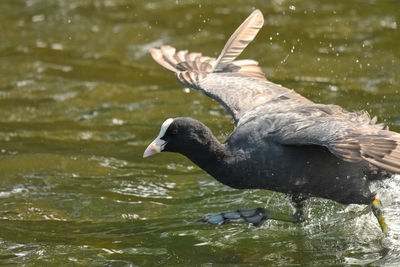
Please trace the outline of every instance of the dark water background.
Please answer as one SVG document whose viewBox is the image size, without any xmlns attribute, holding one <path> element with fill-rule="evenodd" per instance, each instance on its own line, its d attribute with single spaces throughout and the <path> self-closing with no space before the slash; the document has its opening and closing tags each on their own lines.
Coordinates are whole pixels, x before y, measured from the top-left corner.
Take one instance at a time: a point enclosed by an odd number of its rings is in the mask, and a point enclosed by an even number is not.
<svg viewBox="0 0 400 267">
<path fill-rule="evenodd" d="M 233 128 L 232 120 L 220 105 L 197 92 L 189 92 L 176 82 L 173 76 L 153 62 L 147 52 L 150 47 L 167 44 L 212 56 L 217 55 L 232 32 L 255 7 L 265 14 L 265 26 L 241 58 L 251 58 L 259 61 L 268 79 L 291 88 L 317 102 L 339 104 L 350 110 L 365 109 L 395 130 L 400 132 L 400 2 L 396 0 L 322 1 L 297 1 L 275 0 L 271 1 L 111 0 L 26 0 L 0 0 L 0 264 L 19 266 L 113 266 L 200 265 L 205 266 L 225 264 L 279 266 L 333 266 L 370 264 L 396 266 L 400 265 L 400 177 L 374 186 L 382 199 L 391 233 L 386 239 L 381 234 L 375 218 L 362 206 L 343 206 L 331 201 L 316 199 L 309 201 L 306 211 L 308 218 L 302 225 L 270 221 L 260 228 L 241 225 L 212 226 L 194 222 L 205 214 L 240 208 L 267 207 L 286 214 L 293 212 L 284 195 L 262 190 L 234 190 L 220 184 L 182 156 L 166 153 L 144 160 L 142 154 L 147 144 L 157 135 L 160 125 L 168 117 L 191 116 L 207 124 L 222 142 Z"/>
</svg>

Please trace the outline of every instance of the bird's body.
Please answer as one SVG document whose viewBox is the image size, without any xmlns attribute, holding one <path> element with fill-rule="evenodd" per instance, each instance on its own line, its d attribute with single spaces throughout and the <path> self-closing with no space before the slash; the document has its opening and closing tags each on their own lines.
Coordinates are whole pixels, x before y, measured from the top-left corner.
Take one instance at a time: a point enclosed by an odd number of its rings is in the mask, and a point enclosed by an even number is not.
<svg viewBox="0 0 400 267">
<path fill-rule="evenodd" d="M 222 104 L 232 116 L 237 126 L 222 145 L 205 125 L 191 118 L 181 118 L 169 119 L 163 124 L 159 136 L 146 150 L 144 156 L 148 156 L 161 151 L 177 152 L 183 154 L 208 173 L 222 183 L 234 188 L 245 189 L 266 189 L 284 193 L 290 195 L 296 207 L 301 207 L 304 199 L 311 197 L 320 197 L 329 199 L 345 204 L 373 204 L 374 213 L 379 219 L 381 215 L 375 195 L 369 188 L 370 182 L 391 177 L 394 173 L 400 173 L 400 134 L 388 130 L 384 125 L 376 124 L 376 119 L 371 119 L 367 112 L 349 112 L 336 105 L 317 104 L 291 90 L 266 80 L 256 60 L 234 60 L 255 36 L 263 23 L 262 13 L 256 9 L 234 33 L 217 59 L 203 56 L 199 53 L 177 52 L 173 47 L 165 46 L 150 51 L 154 59 L 161 65 L 175 73 L 179 81 L 186 86 L 200 91 Z M 381 222 L 381 226 L 384 231 L 386 226 Z"/>
</svg>

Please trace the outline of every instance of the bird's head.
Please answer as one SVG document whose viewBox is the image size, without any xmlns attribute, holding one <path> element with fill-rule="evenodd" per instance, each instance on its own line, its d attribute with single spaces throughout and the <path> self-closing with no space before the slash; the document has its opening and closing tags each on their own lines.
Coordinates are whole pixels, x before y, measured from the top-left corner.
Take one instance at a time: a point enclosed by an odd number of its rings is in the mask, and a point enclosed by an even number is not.
<svg viewBox="0 0 400 267">
<path fill-rule="evenodd" d="M 212 133 L 205 125 L 195 119 L 184 117 L 173 118 L 167 119 L 161 126 L 159 134 L 156 138 L 146 149 L 143 155 L 144 158 L 163 151 L 175 152 L 185 154 L 189 151 L 194 152 L 198 149 L 207 144 L 209 139 L 212 138 Z"/>
</svg>

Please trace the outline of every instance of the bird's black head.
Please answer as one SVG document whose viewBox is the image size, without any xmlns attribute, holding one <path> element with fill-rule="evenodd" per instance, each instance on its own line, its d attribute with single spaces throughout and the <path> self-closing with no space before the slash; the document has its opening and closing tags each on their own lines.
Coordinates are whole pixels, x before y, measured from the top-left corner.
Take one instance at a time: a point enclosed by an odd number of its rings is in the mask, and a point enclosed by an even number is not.
<svg viewBox="0 0 400 267">
<path fill-rule="evenodd" d="M 186 117 L 179 117 L 172 119 L 167 119 L 162 125 L 159 134 L 155 140 L 148 146 L 143 155 L 143 157 L 147 157 L 163 151 L 176 152 L 186 155 L 186 152 L 195 151 L 208 144 L 209 139 L 213 137 L 210 130 L 202 123 L 194 119 Z"/>
</svg>

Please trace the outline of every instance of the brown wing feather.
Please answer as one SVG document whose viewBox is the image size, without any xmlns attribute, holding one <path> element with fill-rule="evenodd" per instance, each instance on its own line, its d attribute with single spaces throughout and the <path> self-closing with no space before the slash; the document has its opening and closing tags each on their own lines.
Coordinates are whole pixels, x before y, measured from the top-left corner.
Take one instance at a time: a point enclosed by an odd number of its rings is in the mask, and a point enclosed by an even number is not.
<svg viewBox="0 0 400 267">
<path fill-rule="evenodd" d="M 222 65 L 222 67 L 226 64 L 233 61 L 246 47 L 255 37 L 265 22 L 262 14 L 260 10 L 254 10 L 249 16 L 237 29 L 231 36 L 227 42 L 216 62 L 215 69 L 218 70 Z"/>
<path fill-rule="evenodd" d="M 363 160 L 365 160 L 379 167 L 395 173 L 400 173 L 400 134 L 386 130 L 382 130 L 376 131 L 376 129 L 364 129 L 367 131 L 363 133 L 357 130 L 357 133 L 354 133 L 349 136 L 344 136 L 345 140 L 333 144 L 330 148 L 333 153 L 346 161 L 353 162 L 357 162 Z M 368 135 L 368 130 L 373 133 Z"/>
<path fill-rule="evenodd" d="M 400 173 L 400 135 L 393 132 L 388 133 L 393 133 L 388 136 L 384 136 L 379 138 L 369 139 L 363 140 L 360 145 L 361 147 L 360 151 L 361 153 L 361 157 L 366 160 L 379 167 L 386 169 L 395 173 Z"/>
<path fill-rule="evenodd" d="M 165 68 L 171 71 L 175 72 L 177 71 L 176 64 L 176 57 L 171 63 L 171 54 L 175 54 L 175 48 L 174 48 L 170 46 L 161 46 L 160 49 L 151 48 L 149 51 L 154 60 L 159 64 Z M 182 52 L 186 52 L 184 51 L 179 51 Z"/>
</svg>

